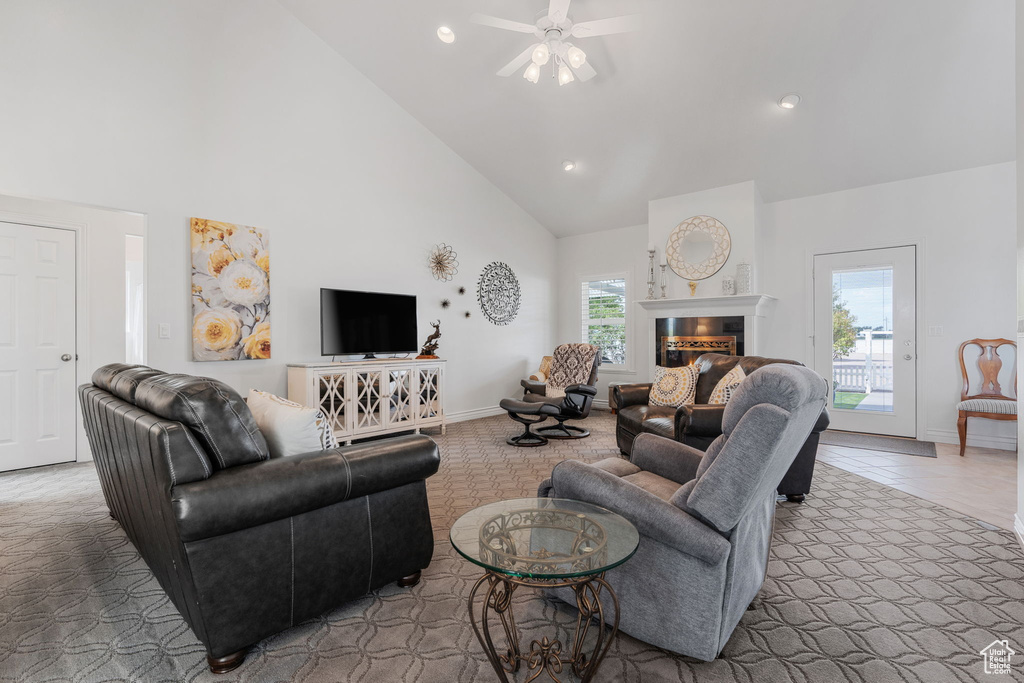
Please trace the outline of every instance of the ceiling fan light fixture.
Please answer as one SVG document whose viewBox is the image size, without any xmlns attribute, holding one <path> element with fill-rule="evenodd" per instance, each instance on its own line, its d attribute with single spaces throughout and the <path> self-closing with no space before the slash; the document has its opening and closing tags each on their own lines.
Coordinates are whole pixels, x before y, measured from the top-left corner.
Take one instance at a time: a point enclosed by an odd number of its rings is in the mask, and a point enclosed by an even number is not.
<svg viewBox="0 0 1024 683">
<path fill-rule="evenodd" d="M 440 26 L 437 30 L 437 35 L 440 40 L 448 45 L 456 41 L 456 37 L 453 30 L 447 26 Z"/>
<path fill-rule="evenodd" d="M 547 64 L 550 58 L 550 49 L 546 43 L 541 43 L 533 50 L 531 58 L 535 65 L 540 66 Z"/>
<path fill-rule="evenodd" d="M 778 106 L 783 109 L 789 110 L 794 109 L 801 100 L 800 96 L 794 92 L 783 96 L 778 102 Z"/>
<path fill-rule="evenodd" d="M 530 82 L 535 84 L 538 83 L 540 76 L 540 66 L 535 63 L 531 63 L 527 68 L 523 74 L 523 77 Z"/>
<path fill-rule="evenodd" d="M 560 86 L 563 86 L 574 81 L 575 77 L 569 67 L 562 63 L 558 70 L 558 81 Z"/>
<path fill-rule="evenodd" d="M 584 51 L 575 46 L 570 46 L 567 52 L 567 55 L 569 63 L 573 68 L 579 68 L 585 64 L 586 60 L 586 55 Z"/>
</svg>

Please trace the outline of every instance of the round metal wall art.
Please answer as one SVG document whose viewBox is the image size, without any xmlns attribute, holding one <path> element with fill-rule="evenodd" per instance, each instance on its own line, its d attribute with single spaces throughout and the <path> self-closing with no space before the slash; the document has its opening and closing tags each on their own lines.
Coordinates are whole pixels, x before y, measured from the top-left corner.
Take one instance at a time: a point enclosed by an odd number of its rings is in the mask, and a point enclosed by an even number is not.
<svg viewBox="0 0 1024 683">
<path fill-rule="evenodd" d="M 479 278 L 477 290 L 478 302 L 485 317 L 492 323 L 496 325 L 507 325 L 517 316 L 520 305 L 521 295 L 519 282 L 511 268 L 506 263 L 496 261 L 485 266 Z"/>
<path fill-rule="evenodd" d="M 443 281 L 451 281 L 458 271 L 458 267 L 457 254 L 451 246 L 442 243 L 435 246 L 431 251 L 428 257 L 428 264 L 432 274 L 435 279 Z"/>
<path fill-rule="evenodd" d="M 714 217 L 698 214 L 683 221 L 670 233 L 665 252 L 667 262 L 676 274 L 687 280 L 701 280 L 712 276 L 722 268 L 728 259 L 731 251 L 731 239 L 728 229 Z"/>
</svg>

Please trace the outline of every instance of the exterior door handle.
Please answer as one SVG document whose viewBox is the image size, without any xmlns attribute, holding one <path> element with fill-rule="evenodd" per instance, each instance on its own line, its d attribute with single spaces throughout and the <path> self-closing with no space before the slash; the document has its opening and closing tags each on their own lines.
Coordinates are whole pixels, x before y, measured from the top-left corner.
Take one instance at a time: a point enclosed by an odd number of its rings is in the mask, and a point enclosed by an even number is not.
<svg viewBox="0 0 1024 683">
<path fill-rule="evenodd" d="M 59 358 L 64 362 L 69 362 L 72 360 L 72 356 L 69 354 L 64 354 Z"/>
</svg>

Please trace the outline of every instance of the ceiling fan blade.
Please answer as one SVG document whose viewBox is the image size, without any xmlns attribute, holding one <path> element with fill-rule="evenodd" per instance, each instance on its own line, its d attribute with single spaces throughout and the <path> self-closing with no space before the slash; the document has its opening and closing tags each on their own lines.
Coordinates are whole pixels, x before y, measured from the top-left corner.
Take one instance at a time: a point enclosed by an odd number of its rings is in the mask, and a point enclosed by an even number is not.
<svg viewBox="0 0 1024 683">
<path fill-rule="evenodd" d="M 568 10 L 571 0 L 550 0 L 548 15 L 549 20 L 554 24 L 557 25 L 566 20 Z"/>
<path fill-rule="evenodd" d="M 586 62 L 579 67 L 570 67 L 581 82 L 587 81 L 593 78 L 596 74 L 596 72 L 589 62 Z"/>
<path fill-rule="evenodd" d="M 527 48 L 510 62 L 497 72 L 497 76 L 507 77 L 513 74 L 521 67 L 531 60 L 533 50 L 540 44 L 536 43 Z"/>
<path fill-rule="evenodd" d="M 642 29 L 641 15 L 628 15 L 624 16 L 578 23 L 573 26 L 571 31 L 572 37 L 583 38 L 636 31 Z"/>
<path fill-rule="evenodd" d="M 536 26 L 514 21 L 477 13 L 470 17 L 470 21 L 477 24 L 507 30 L 524 33 L 535 34 L 537 30 Z"/>
</svg>

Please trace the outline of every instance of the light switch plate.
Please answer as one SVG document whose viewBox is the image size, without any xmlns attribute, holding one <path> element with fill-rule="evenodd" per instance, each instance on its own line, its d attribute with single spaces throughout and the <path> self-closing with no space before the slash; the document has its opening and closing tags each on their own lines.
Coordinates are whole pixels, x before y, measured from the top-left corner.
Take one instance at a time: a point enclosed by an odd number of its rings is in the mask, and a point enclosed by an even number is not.
<svg viewBox="0 0 1024 683">
<path fill-rule="evenodd" d="M 170 327 L 169 323 L 158 323 L 158 337 L 161 339 L 170 339 Z"/>
</svg>

